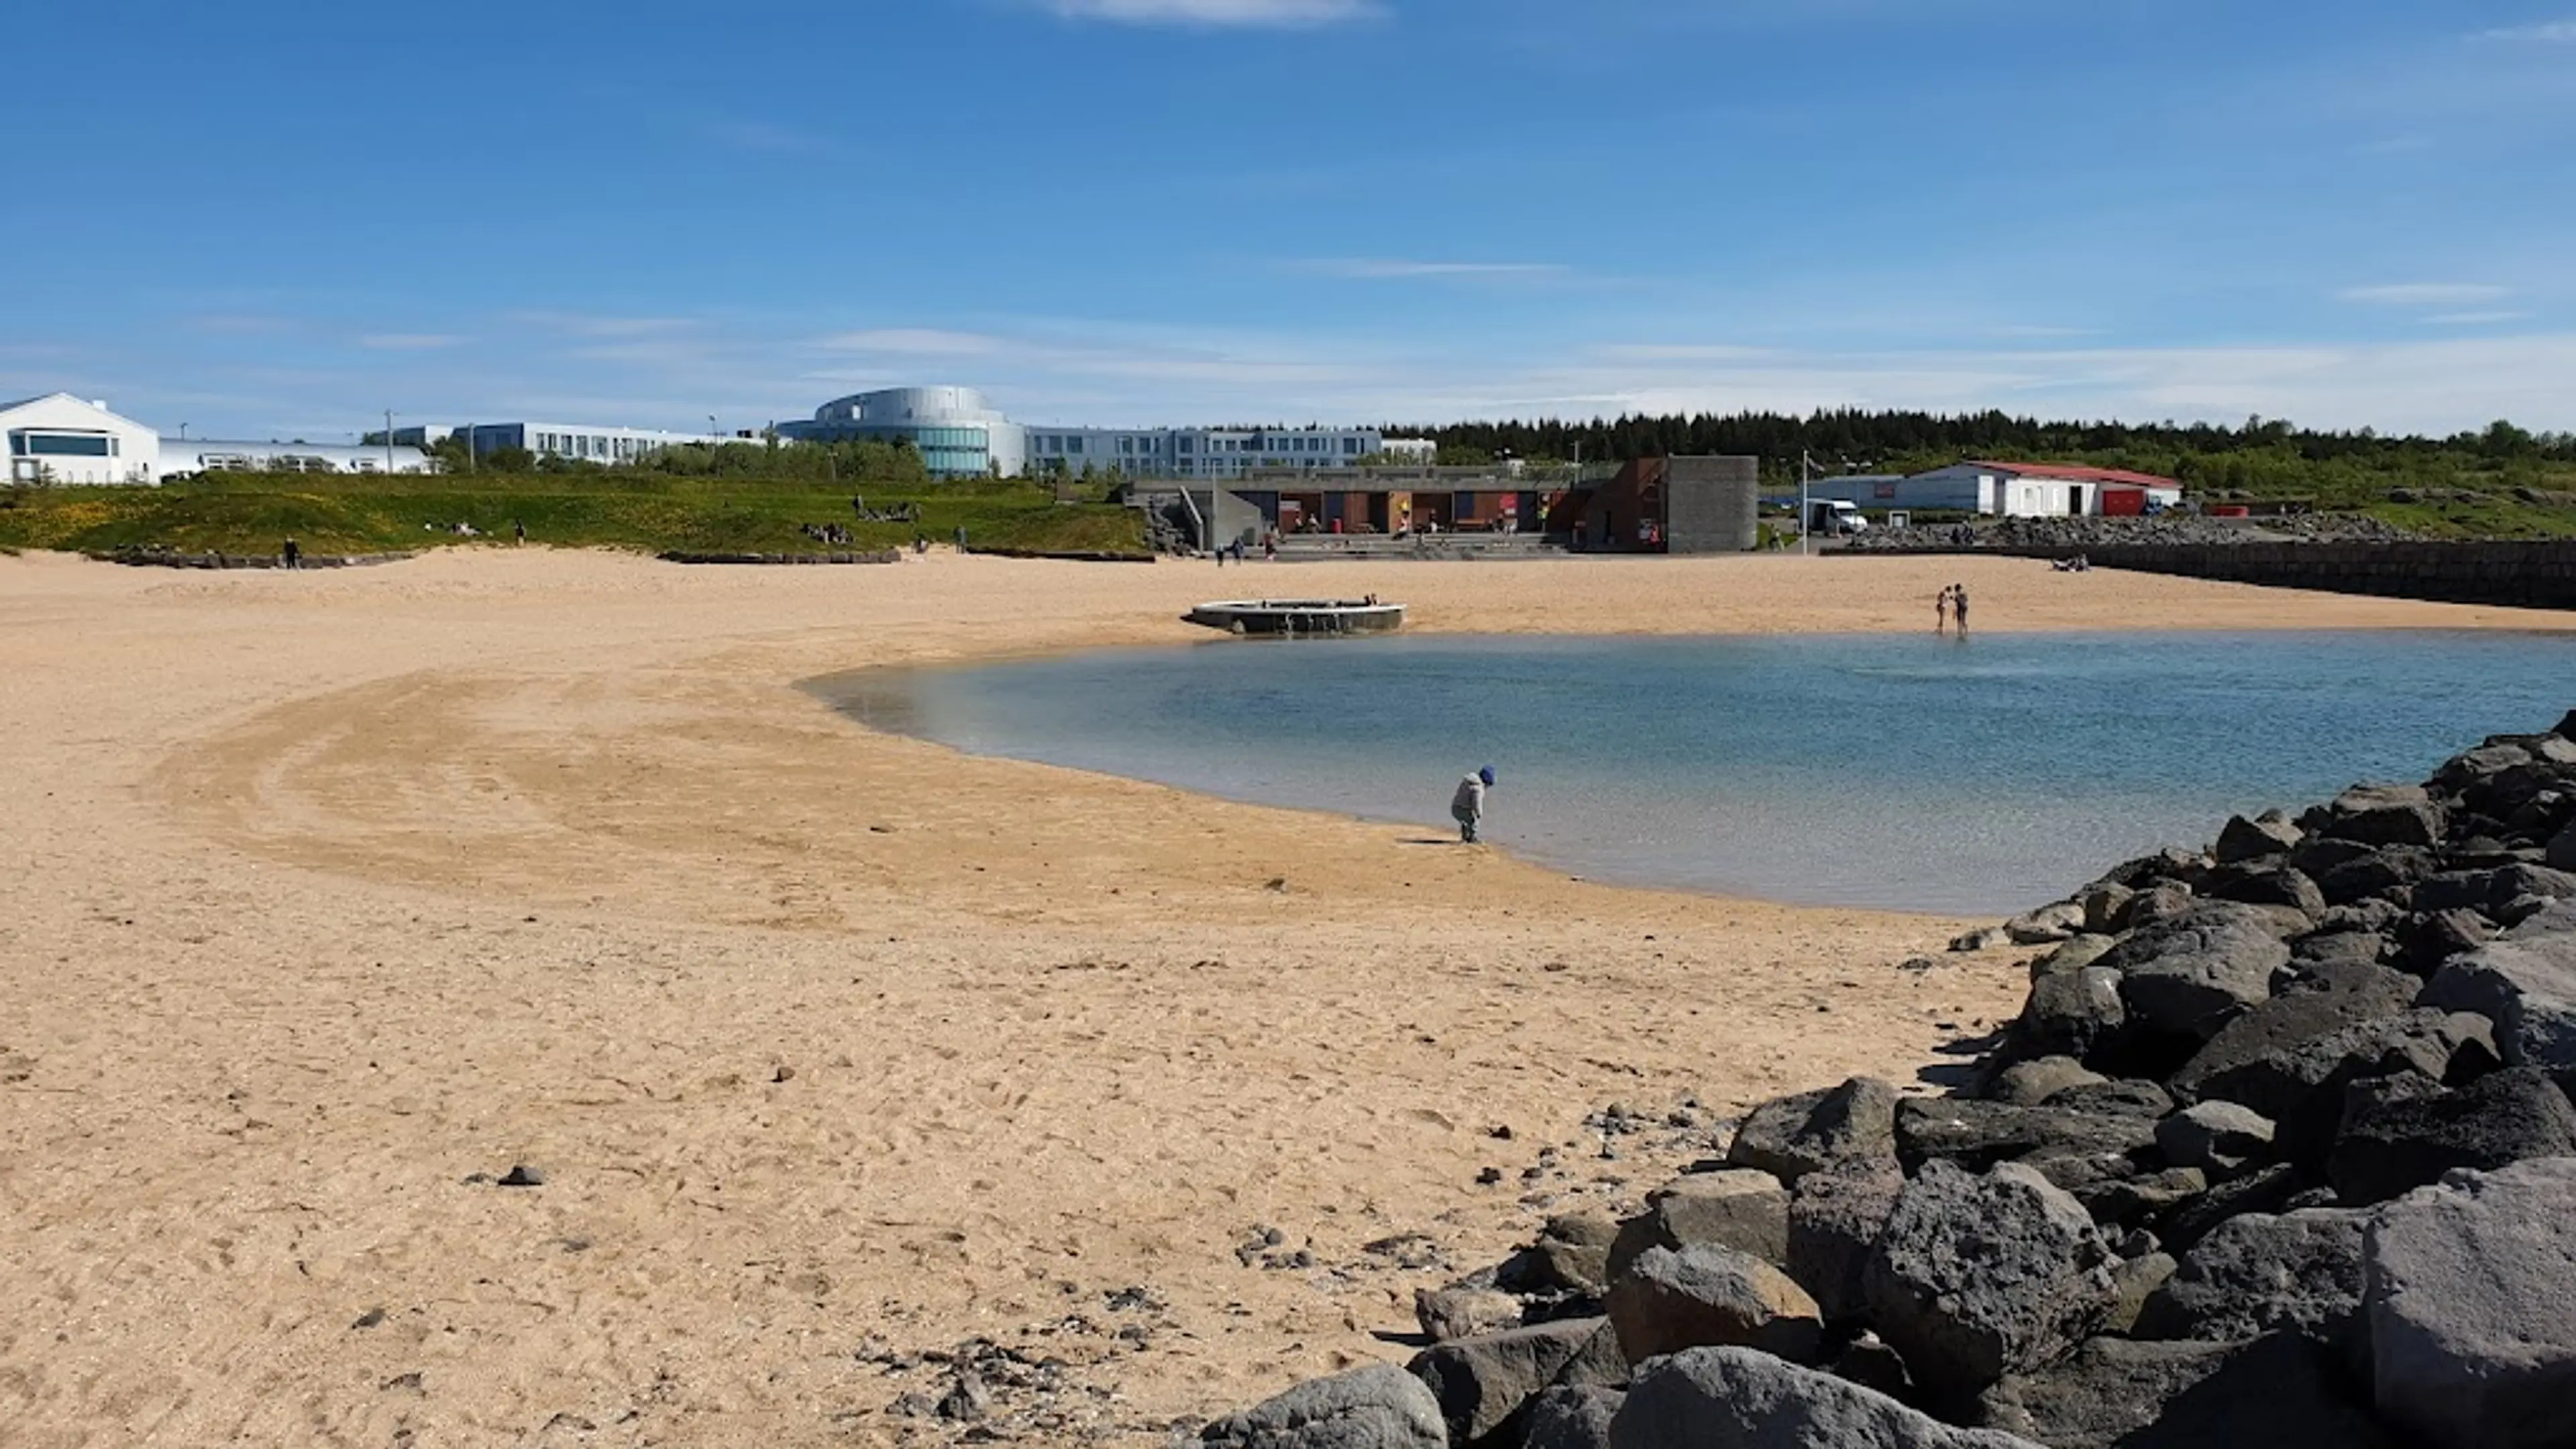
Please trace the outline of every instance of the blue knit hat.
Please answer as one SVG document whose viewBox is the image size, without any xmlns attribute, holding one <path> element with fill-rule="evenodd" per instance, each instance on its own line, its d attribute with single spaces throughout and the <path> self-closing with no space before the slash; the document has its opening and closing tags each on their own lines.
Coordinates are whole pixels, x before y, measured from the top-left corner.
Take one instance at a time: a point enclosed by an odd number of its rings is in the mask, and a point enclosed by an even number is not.
<svg viewBox="0 0 2576 1449">
<path fill-rule="evenodd" d="M 1495 785 L 1496 777 L 1494 769 L 1490 764 L 1479 768 L 1478 777 L 1485 785 L 1490 786 Z"/>
</svg>

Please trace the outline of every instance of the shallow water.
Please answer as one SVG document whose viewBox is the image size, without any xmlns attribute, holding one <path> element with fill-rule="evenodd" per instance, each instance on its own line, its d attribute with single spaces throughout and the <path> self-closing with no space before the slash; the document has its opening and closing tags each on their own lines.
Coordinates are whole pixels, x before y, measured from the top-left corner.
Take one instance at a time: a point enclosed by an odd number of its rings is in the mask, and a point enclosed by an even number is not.
<svg viewBox="0 0 2576 1449">
<path fill-rule="evenodd" d="M 1799 902 L 1976 914 L 2006 914 L 2064 894 L 2118 861 L 2165 845 L 2206 842 L 2230 813 L 2308 804 L 2361 779 L 2414 781 L 2487 735 L 2548 729 L 2576 703 L 2576 638 L 2555 635 L 2411 632 L 2061 635 L 1637 638 L 1426 637 L 1120 650 L 964 669 L 875 671 L 815 683 L 816 690 L 861 722 L 965 749 L 1147 779 L 1224 797 L 1423 824 L 1454 835 L 1445 807 L 1459 776 L 1485 762 L 1497 767 L 1486 838 L 1521 854 L 1589 878 Z"/>
</svg>

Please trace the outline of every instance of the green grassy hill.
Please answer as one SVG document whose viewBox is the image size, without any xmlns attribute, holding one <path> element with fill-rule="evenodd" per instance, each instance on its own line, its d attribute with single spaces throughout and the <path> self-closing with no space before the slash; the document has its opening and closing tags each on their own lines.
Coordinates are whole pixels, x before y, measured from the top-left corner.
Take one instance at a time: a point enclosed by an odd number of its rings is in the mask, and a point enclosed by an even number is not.
<svg viewBox="0 0 2576 1449">
<path fill-rule="evenodd" d="M 713 479 L 598 473 L 407 477 L 224 474 L 158 488 L 19 488 L 0 493 L 0 547 L 81 551 L 146 548 L 272 555 L 289 536 L 313 554 L 373 553 L 462 544 L 452 525 L 464 521 L 488 536 L 507 538 L 523 522 L 533 543 L 650 551 L 817 553 L 827 550 L 800 531 L 802 525 L 840 524 L 859 550 L 910 546 L 917 532 L 947 543 L 962 524 L 973 547 L 1144 555 L 1143 521 L 1133 510 L 1105 504 L 1060 504 L 1047 489 L 1014 483 L 917 484 L 894 490 L 800 481 Z M 878 511 L 913 501 L 922 511 L 919 524 L 862 523 L 850 502 L 855 490 Z"/>
</svg>

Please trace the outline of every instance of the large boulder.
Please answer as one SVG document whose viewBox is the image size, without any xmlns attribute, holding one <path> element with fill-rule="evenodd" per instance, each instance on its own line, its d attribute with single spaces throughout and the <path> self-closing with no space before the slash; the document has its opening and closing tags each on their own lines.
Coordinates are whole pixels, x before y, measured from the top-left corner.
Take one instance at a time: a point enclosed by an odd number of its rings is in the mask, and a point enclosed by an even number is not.
<svg viewBox="0 0 2576 1449">
<path fill-rule="evenodd" d="M 1902 1171 L 1893 1159 L 1851 1159 L 1801 1178 L 1788 1212 L 1786 1267 L 1791 1277 L 1811 1294 L 1828 1322 L 1849 1322 L 1866 1314 L 1863 1273 L 1906 1185 Z"/>
<path fill-rule="evenodd" d="M 1611 1449 L 1940 1449 L 2040 1449 L 2029 1441 L 1995 1431 L 1952 1428 L 1870 1389 L 1739 1347 L 1690 1350 L 1644 1365 L 1611 1427 Z"/>
<path fill-rule="evenodd" d="M 2444 837 L 2445 819 L 2442 809 L 2420 785 L 2357 785 L 2336 798 L 2331 804 L 2302 817 L 2301 824 L 2315 834 L 2377 846 L 2401 845 L 2429 847 L 2438 845 Z"/>
<path fill-rule="evenodd" d="M 2286 1052 L 2361 1022 L 2393 1016 L 2407 1009 L 2423 985 L 2416 978 L 2372 964 L 2316 964 L 2283 986 L 2282 992 L 2228 1023 L 2168 1080 L 2168 1086 L 2185 1102 L 2211 1097 L 2243 1101 L 2230 1093 L 2231 1075 L 2276 1053 Z M 2261 1102 L 2246 1102 L 2260 1112 L 2265 1108 Z"/>
<path fill-rule="evenodd" d="M 2100 963 L 2120 972 L 2120 994 L 2128 1016 L 2137 1024 L 2164 1035 L 2209 1039 L 2234 1017 L 2269 999 L 2273 974 L 2288 964 L 2292 954 L 2272 918 L 2257 907 L 2236 902 L 2203 902 L 2176 921 L 2136 931 Z"/>
<path fill-rule="evenodd" d="M 2287 855 L 2302 842 L 2303 832 L 2280 811 L 2270 811 L 2255 819 L 2233 816 L 2222 829 L 2211 853 L 2221 867 Z"/>
<path fill-rule="evenodd" d="M 2010 1028 L 2017 1049 L 2026 1056 L 2088 1059 L 2122 1032 L 2128 1017 L 2120 992 L 2120 972 L 2096 965 L 2042 975 L 2033 982 L 2023 1008 Z"/>
<path fill-rule="evenodd" d="M 1200 1440 L 1214 1449 L 1448 1449 L 1448 1433 L 1438 1401 L 1422 1380 L 1394 1365 L 1379 1364 L 1299 1385 L 1257 1406 L 1207 1424 Z"/>
<path fill-rule="evenodd" d="M 1415 1292 L 1415 1317 L 1425 1336 L 1436 1343 L 1477 1337 L 1521 1326 L 1524 1318 L 1524 1302 L 1519 1296 L 1496 1289 L 1465 1282 L 1440 1289 L 1417 1288 Z"/>
<path fill-rule="evenodd" d="M 2065 1110 L 2053 1104 L 2033 1108 L 1970 1098 L 1907 1098 L 1896 1113 L 1898 1156 L 1908 1166 L 1943 1158 L 1975 1170 L 2042 1152 L 2058 1156 L 2127 1154 L 2155 1141 L 2155 1122 L 2140 1116 Z"/>
<path fill-rule="evenodd" d="M 2013 1063 L 2001 1071 L 1985 1093 L 1991 1100 L 2027 1107 L 2039 1106 L 2055 1094 L 2073 1087 L 2100 1085 L 2110 1080 L 2070 1056 L 2042 1056 Z M 2111 998 L 2116 1003 L 2116 987 Z"/>
<path fill-rule="evenodd" d="M 1748 1254 L 1718 1247 L 1693 1247 L 1678 1252 L 1657 1246 L 1644 1252 L 1610 1290 L 1606 1304 L 1620 1349 L 1631 1364 L 1696 1346 L 1745 1346 L 1800 1362 L 1812 1362 L 1822 1349 L 1822 1314 L 1814 1299 L 1778 1267 Z"/>
<path fill-rule="evenodd" d="M 2300 1170 L 2288 1163 L 2279 1163 L 2214 1187 L 2211 1191 L 2176 1208 L 2157 1228 L 2158 1237 L 2174 1252 L 2184 1252 L 2223 1223 L 2249 1213 L 2273 1214 L 2288 1211 L 2292 1203 L 2308 1186 Z"/>
<path fill-rule="evenodd" d="M 1419 1354 L 1408 1367 L 1432 1392 L 1440 1407 L 1449 1443 L 1461 1449 L 1488 1443 L 1517 1443 L 1525 1420 L 1524 1409 L 1535 1396 L 1552 1385 L 1613 1386 L 1625 1376 L 1626 1365 L 1604 1319 L 1571 1319 L 1440 1344 Z"/>
<path fill-rule="evenodd" d="M 2344 1119 L 2327 1165 L 2328 1176 L 2342 1200 L 2355 1206 L 2376 1203 L 2433 1183 L 2453 1169 L 2496 1169 L 2524 1159 L 2576 1155 L 2576 1108 L 2557 1085 L 2534 1067 L 2497 1071 L 2455 1091 L 2421 1077 L 2405 1076 L 2358 1083 L 2349 1089 Z"/>
<path fill-rule="evenodd" d="M 1894 1157 L 1894 1118 L 1899 1094 L 1893 1085 L 1880 1079 L 1856 1077 L 1833 1089 L 1777 1099 L 1755 1109 L 1738 1128 L 1727 1155 L 1730 1165 L 1763 1170 L 1792 1186 L 1802 1175 L 1851 1157 Z"/>
<path fill-rule="evenodd" d="M 2464 1174 L 2386 1206 L 2366 1232 L 2366 1305 L 2377 1402 L 2382 1415 L 2420 1435 L 2433 1449 L 2563 1449 L 2576 1434 L 2576 1219 L 2576 1158 L 2533 1160 L 2489 1174 Z"/>
<path fill-rule="evenodd" d="M 1498 1273 L 1499 1286 L 1512 1292 L 1541 1295 L 1598 1297 L 1608 1282 L 1607 1263 L 1619 1226 L 1606 1216 L 1588 1213 L 1560 1214 L 1547 1220 L 1538 1238 L 1503 1264 Z"/>
<path fill-rule="evenodd" d="M 2410 1008 L 2394 1015 L 2361 1020 L 2322 1035 L 2286 1045 L 2201 1078 L 2194 1086 L 2199 1099 L 2234 1101 L 2274 1121 L 2276 1155 L 2312 1168 L 2321 1165 L 2342 1120 L 2345 1088 L 2352 1082 L 2400 1074 L 2418 1074 L 2438 1080 L 2469 1076 L 2494 1065 L 2486 1019 L 2470 1013 L 2448 1013 L 2432 1008 Z"/>
<path fill-rule="evenodd" d="M 2545 862 L 2550 868 L 2567 871 L 2576 871 L 2576 824 L 2569 824 L 2550 839 L 2545 849 Z"/>
<path fill-rule="evenodd" d="M 1607 1279 L 1614 1284 L 1648 1248 L 1661 1247 L 1678 1251 L 1691 1246 L 1717 1246 L 1747 1253 L 1779 1266 L 1786 1263 L 1789 1193 L 1770 1173 L 1749 1168 L 1687 1175 L 1649 1194 L 1643 1213 L 1622 1223 L 1607 1257 Z"/>
<path fill-rule="evenodd" d="M 2277 1132 L 2274 1122 L 2237 1103 L 2215 1100 L 2198 1103 L 2156 1124 L 2155 1142 L 2168 1161 L 2178 1167 L 2197 1168 L 2215 1177 L 2234 1175 L 2268 1155 Z"/>
<path fill-rule="evenodd" d="M 1980 1402 L 1980 1422 L 2064 1449 L 2372 1449 L 2389 1441 L 2383 1431 L 2340 1393 L 2335 1366 L 2315 1345 L 2285 1333 L 2246 1342 L 2136 1342 L 2097 1337 L 2060 1365 L 1999 1382 Z"/>
<path fill-rule="evenodd" d="M 1543 1391 L 1528 1406 L 1524 1449 L 1607 1449 L 1611 1425 L 1626 1393 L 1618 1388 L 1558 1386 Z"/>
<path fill-rule="evenodd" d="M 2356 853 L 2312 876 L 2329 906 L 2343 906 L 2400 892 L 2437 872 L 2438 859 L 2431 851 L 2418 847 L 2394 846 L 2376 850 L 2354 847 Z"/>
<path fill-rule="evenodd" d="M 2434 913 L 2458 910 L 2474 910 L 2492 919 L 2505 919 L 2514 903 L 2529 897 L 2543 901 L 2576 898 L 2576 874 L 2521 862 L 2493 869 L 2443 873 L 2423 880 L 2414 887 L 2412 905 L 2417 912 Z"/>
<path fill-rule="evenodd" d="M 2247 1214 L 2221 1222 L 2189 1250 L 2177 1271 L 2143 1305 L 2133 1332 L 2137 1338 L 2236 1342 L 2285 1328 L 2328 1342 L 2358 1359 L 2362 1345 L 2360 1311 L 2363 1282 L 2363 1237 L 2368 1215 L 2350 1210 L 2310 1209 L 2279 1215 Z"/>
<path fill-rule="evenodd" d="M 1872 1322 L 1929 1393 L 1962 1403 L 2005 1374 L 2050 1363 L 2095 1332 L 2116 1302 L 2112 1251 L 2080 1204 L 2026 1166 L 2005 1163 L 1980 1178 L 1946 1161 L 1933 1161 L 1909 1183 L 1865 1272 L 1864 1285 Z"/>
<path fill-rule="evenodd" d="M 2323 917 L 2330 903 L 2315 881 L 2298 869 L 2275 861 L 2224 866 L 2212 871 L 2200 890 L 2205 897 L 2249 904 L 2287 907 L 2312 920 Z"/>
<path fill-rule="evenodd" d="M 2421 1004 L 2447 1011 L 2474 1012 L 2493 1021 L 2497 1048 L 2508 1065 L 2534 1065 L 2555 1073 L 2576 1072 L 2576 930 L 2530 929 L 2545 924 L 2536 918 L 2505 937 L 2444 965 L 2424 989 Z"/>
</svg>

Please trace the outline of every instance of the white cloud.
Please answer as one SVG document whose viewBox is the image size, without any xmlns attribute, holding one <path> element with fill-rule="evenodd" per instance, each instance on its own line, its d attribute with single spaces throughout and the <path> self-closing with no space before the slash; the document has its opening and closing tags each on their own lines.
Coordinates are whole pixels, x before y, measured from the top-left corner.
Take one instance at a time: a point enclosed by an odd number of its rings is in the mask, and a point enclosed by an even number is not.
<svg viewBox="0 0 2576 1449">
<path fill-rule="evenodd" d="M 1390 280 L 1440 278 L 1461 279 L 1499 279 L 1556 277 L 1566 275 L 1569 269 L 1558 264 L 1442 261 L 1363 257 L 1314 259 L 1295 264 L 1299 269 L 1337 277 L 1364 280 Z"/>
<path fill-rule="evenodd" d="M 2487 311 L 2467 311 L 2432 315 L 2419 319 L 2424 325 L 2439 326 L 2480 326 L 2501 324 L 2530 320 L 2535 314 L 2527 311 L 2491 310 Z"/>
<path fill-rule="evenodd" d="M 2430 306 L 2470 304 L 2496 300 L 2509 295 L 2507 289 L 2493 285 L 2450 283 L 2410 283 L 2349 288 L 2338 294 L 2341 300 L 2368 305 L 2401 306 Z"/>
<path fill-rule="evenodd" d="M 830 350 L 879 353 L 919 357 L 980 357 L 999 352 L 1007 345 L 1003 339 L 972 333 L 931 329 L 888 328 L 842 333 L 821 339 L 820 345 Z"/>
<path fill-rule="evenodd" d="M 2517 27 L 2494 29 L 2478 33 L 2474 38 L 2484 42 L 2516 44 L 2576 44 L 2576 18 Z"/>
<path fill-rule="evenodd" d="M 1127 24 L 1219 28 L 1299 29 L 1320 27 L 1376 18 L 1385 12 L 1375 0 L 1043 0 L 1047 9 L 1062 18 Z"/>
</svg>

